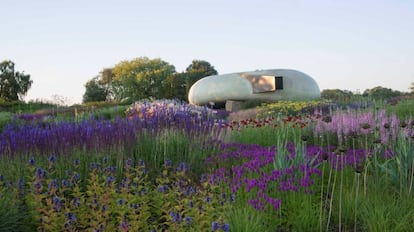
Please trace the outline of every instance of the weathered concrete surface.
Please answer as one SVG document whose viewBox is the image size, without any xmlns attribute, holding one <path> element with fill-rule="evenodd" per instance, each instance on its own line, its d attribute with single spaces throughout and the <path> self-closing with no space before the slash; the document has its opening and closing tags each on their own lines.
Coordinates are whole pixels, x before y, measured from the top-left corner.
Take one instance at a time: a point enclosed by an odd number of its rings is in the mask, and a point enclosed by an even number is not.
<svg viewBox="0 0 414 232">
<path fill-rule="evenodd" d="M 271 70 L 263 70 L 228 74 L 209 76 L 201 79 L 194 84 L 190 89 L 188 98 L 191 104 L 202 105 L 211 102 L 241 101 L 254 100 L 272 101 L 285 100 L 308 100 L 320 98 L 320 90 L 318 85 L 311 77 L 304 73 L 296 70 L 284 69 L 273 69 Z M 284 85 L 277 85 L 280 81 L 281 78 Z M 275 81 L 275 77 L 279 77 L 279 82 Z"/>
</svg>

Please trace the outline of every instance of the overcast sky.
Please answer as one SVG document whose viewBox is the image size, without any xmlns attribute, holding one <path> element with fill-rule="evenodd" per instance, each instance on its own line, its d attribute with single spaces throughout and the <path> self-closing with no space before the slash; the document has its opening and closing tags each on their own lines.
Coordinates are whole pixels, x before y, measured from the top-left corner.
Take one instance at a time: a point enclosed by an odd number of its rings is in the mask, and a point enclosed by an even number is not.
<svg viewBox="0 0 414 232">
<path fill-rule="evenodd" d="M 2 0 L 0 12 L 0 60 L 12 60 L 16 65 L 16 69 L 31 75 L 33 82 L 26 99 L 49 99 L 54 95 L 64 96 L 73 103 L 80 102 L 85 89 L 84 84 L 99 73 L 103 68 L 112 67 L 119 62 L 143 56 L 162 59 L 175 66 L 178 72 L 184 71 L 194 58 L 211 62 L 220 74 L 264 69 L 283 68 L 297 69 L 313 77 L 317 82 L 321 90 L 336 88 L 354 91 L 381 86 L 407 92 L 410 84 L 414 79 L 414 1 L 408 0 L 351 0 L 345 1 L 323 0 L 250 0 L 147 0 Z"/>
</svg>

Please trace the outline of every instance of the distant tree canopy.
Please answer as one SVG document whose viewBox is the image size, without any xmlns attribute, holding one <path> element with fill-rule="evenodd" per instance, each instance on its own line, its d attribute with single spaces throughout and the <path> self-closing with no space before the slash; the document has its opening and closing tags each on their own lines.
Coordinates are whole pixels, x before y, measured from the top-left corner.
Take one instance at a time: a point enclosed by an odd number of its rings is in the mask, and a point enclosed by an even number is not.
<svg viewBox="0 0 414 232">
<path fill-rule="evenodd" d="M 353 93 L 352 92 L 347 90 L 333 89 L 324 89 L 321 93 L 321 98 L 330 100 L 335 101 L 345 101 L 350 100 L 353 95 Z"/>
<path fill-rule="evenodd" d="M 22 72 L 15 71 L 15 66 L 14 62 L 7 60 L 0 63 L 0 98 L 4 101 L 17 101 L 21 99 L 27 92 L 30 88 L 33 82 L 30 78 L 30 75 L 26 75 Z"/>
<path fill-rule="evenodd" d="M 99 76 L 97 76 L 85 83 L 85 88 L 86 90 L 83 96 L 83 102 L 85 103 L 90 102 L 101 101 L 105 101 L 107 98 L 107 91 L 105 87 L 101 82 Z"/>
<path fill-rule="evenodd" d="M 410 88 L 409 86 L 410 92 L 410 94 L 414 94 L 414 82 L 412 82 Z"/>
<path fill-rule="evenodd" d="M 86 91 L 84 95 L 84 102 L 90 101 L 109 100 L 113 99 L 118 101 L 125 100 L 135 101 L 140 99 L 151 98 L 161 99 L 162 98 L 186 100 L 190 87 L 198 80 L 206 76 L 219 74 L 209 62 L 201 60 L 193 60 L 191 64 L 187 67 L 185 72 L 177 73 L 174 66 L 160 59 L 150 59 L 146 57 L 140 57 L 132 60 L 123 61 L 117 64 L 112 68 L 105 68 L 100 72 L 98 76 L 88 81 L 85 85 Z"/>
<path fill-rule="evenodd" d="M 373 99 L 378 100 L 384 100 L 391 99 L 391 98 L 403 95 L 403 93 L 402 92 L 393 90 L 389 88 L 385 88 L 381 86 L 378 86 L 371 89 L 367 89 L 363 92 L 363 96 L 369 96 Z"/>
</svg>

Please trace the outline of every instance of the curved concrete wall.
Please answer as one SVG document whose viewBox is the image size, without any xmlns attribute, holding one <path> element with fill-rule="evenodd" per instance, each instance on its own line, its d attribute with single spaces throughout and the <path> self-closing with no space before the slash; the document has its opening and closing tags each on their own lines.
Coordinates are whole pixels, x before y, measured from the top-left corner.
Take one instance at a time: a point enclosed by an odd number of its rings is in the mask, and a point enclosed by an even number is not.
<svg viewBox="0 0 414 232">
<path fill-rule="evenodd" d="M 188 97 L 190 103 L 200 105 L 207 104 L 210 102 L 224 102 L 228 100 L 236 101 L 257 100 L 269 101 L 286 100 L 307 100 L 320 98 L 320 90 L 316 82 L 311 77 L 304 73 L 295 70 L 285 69 L 274 69 L 270 70 L 263 70 L 228 74 L 209 76 L 201 79 L 195 83 L 190 89 Z M 255 77 L 265 76 L 282 77 L 283 81 L 283 89 L 278 89 L 271 91 L 257 93 L 251 79 L 245 77 L 249 76 L 257 76 Z"/>
</svg>

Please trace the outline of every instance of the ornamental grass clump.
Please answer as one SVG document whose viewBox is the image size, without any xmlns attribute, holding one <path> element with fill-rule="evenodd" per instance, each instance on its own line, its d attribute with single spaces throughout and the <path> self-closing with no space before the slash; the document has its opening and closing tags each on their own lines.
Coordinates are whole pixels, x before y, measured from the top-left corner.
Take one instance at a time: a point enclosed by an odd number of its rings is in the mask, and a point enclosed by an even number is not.
<svg viewBox="0 0 414 232">
<path fill-rule="evenodd" d="M 224 231 L 229 231 L 229 226 L 225 219 L 224 212 L 231 206 L 232 198 L 219 186 L 207 182 L 207 178 L 203 176 L 201 181 L 194 181 L 190 176 L 191 167 L 183 162 L 174 167 L 171 161 L 166 160 L 163 169 L 158 173 L 151 175 L 145 162 L 141 161 L 135 162 L 130 159 L 123 160 L 123 176 L 116 176 L 117 170 L 106 157 L 100 162 L 90 163 L 88 173 L 82 177 L 79 173 L 79 168 L 83 165 L 77 160 L 71 169 L 66 170 L 66 176 L 61 179 L 56 179 L 56 157 L 51 157 L 47 167 L 39 167 L 32 158 L 28 165 L 29 173 L 25 178 L 26 182 L 14 187 L 0 186 L 0 194 L 4 191 L 15 191 L 14 196 L 20 196 L 20 201 L 27 209 L 29 221 L 27 225 L 31 225 L 42 231 L 184 231 L 209 231 L 213 222 L 219 222 L 219 227 Z M 10 208 L 19 206 L 12 201 Z"/>
</svg>

